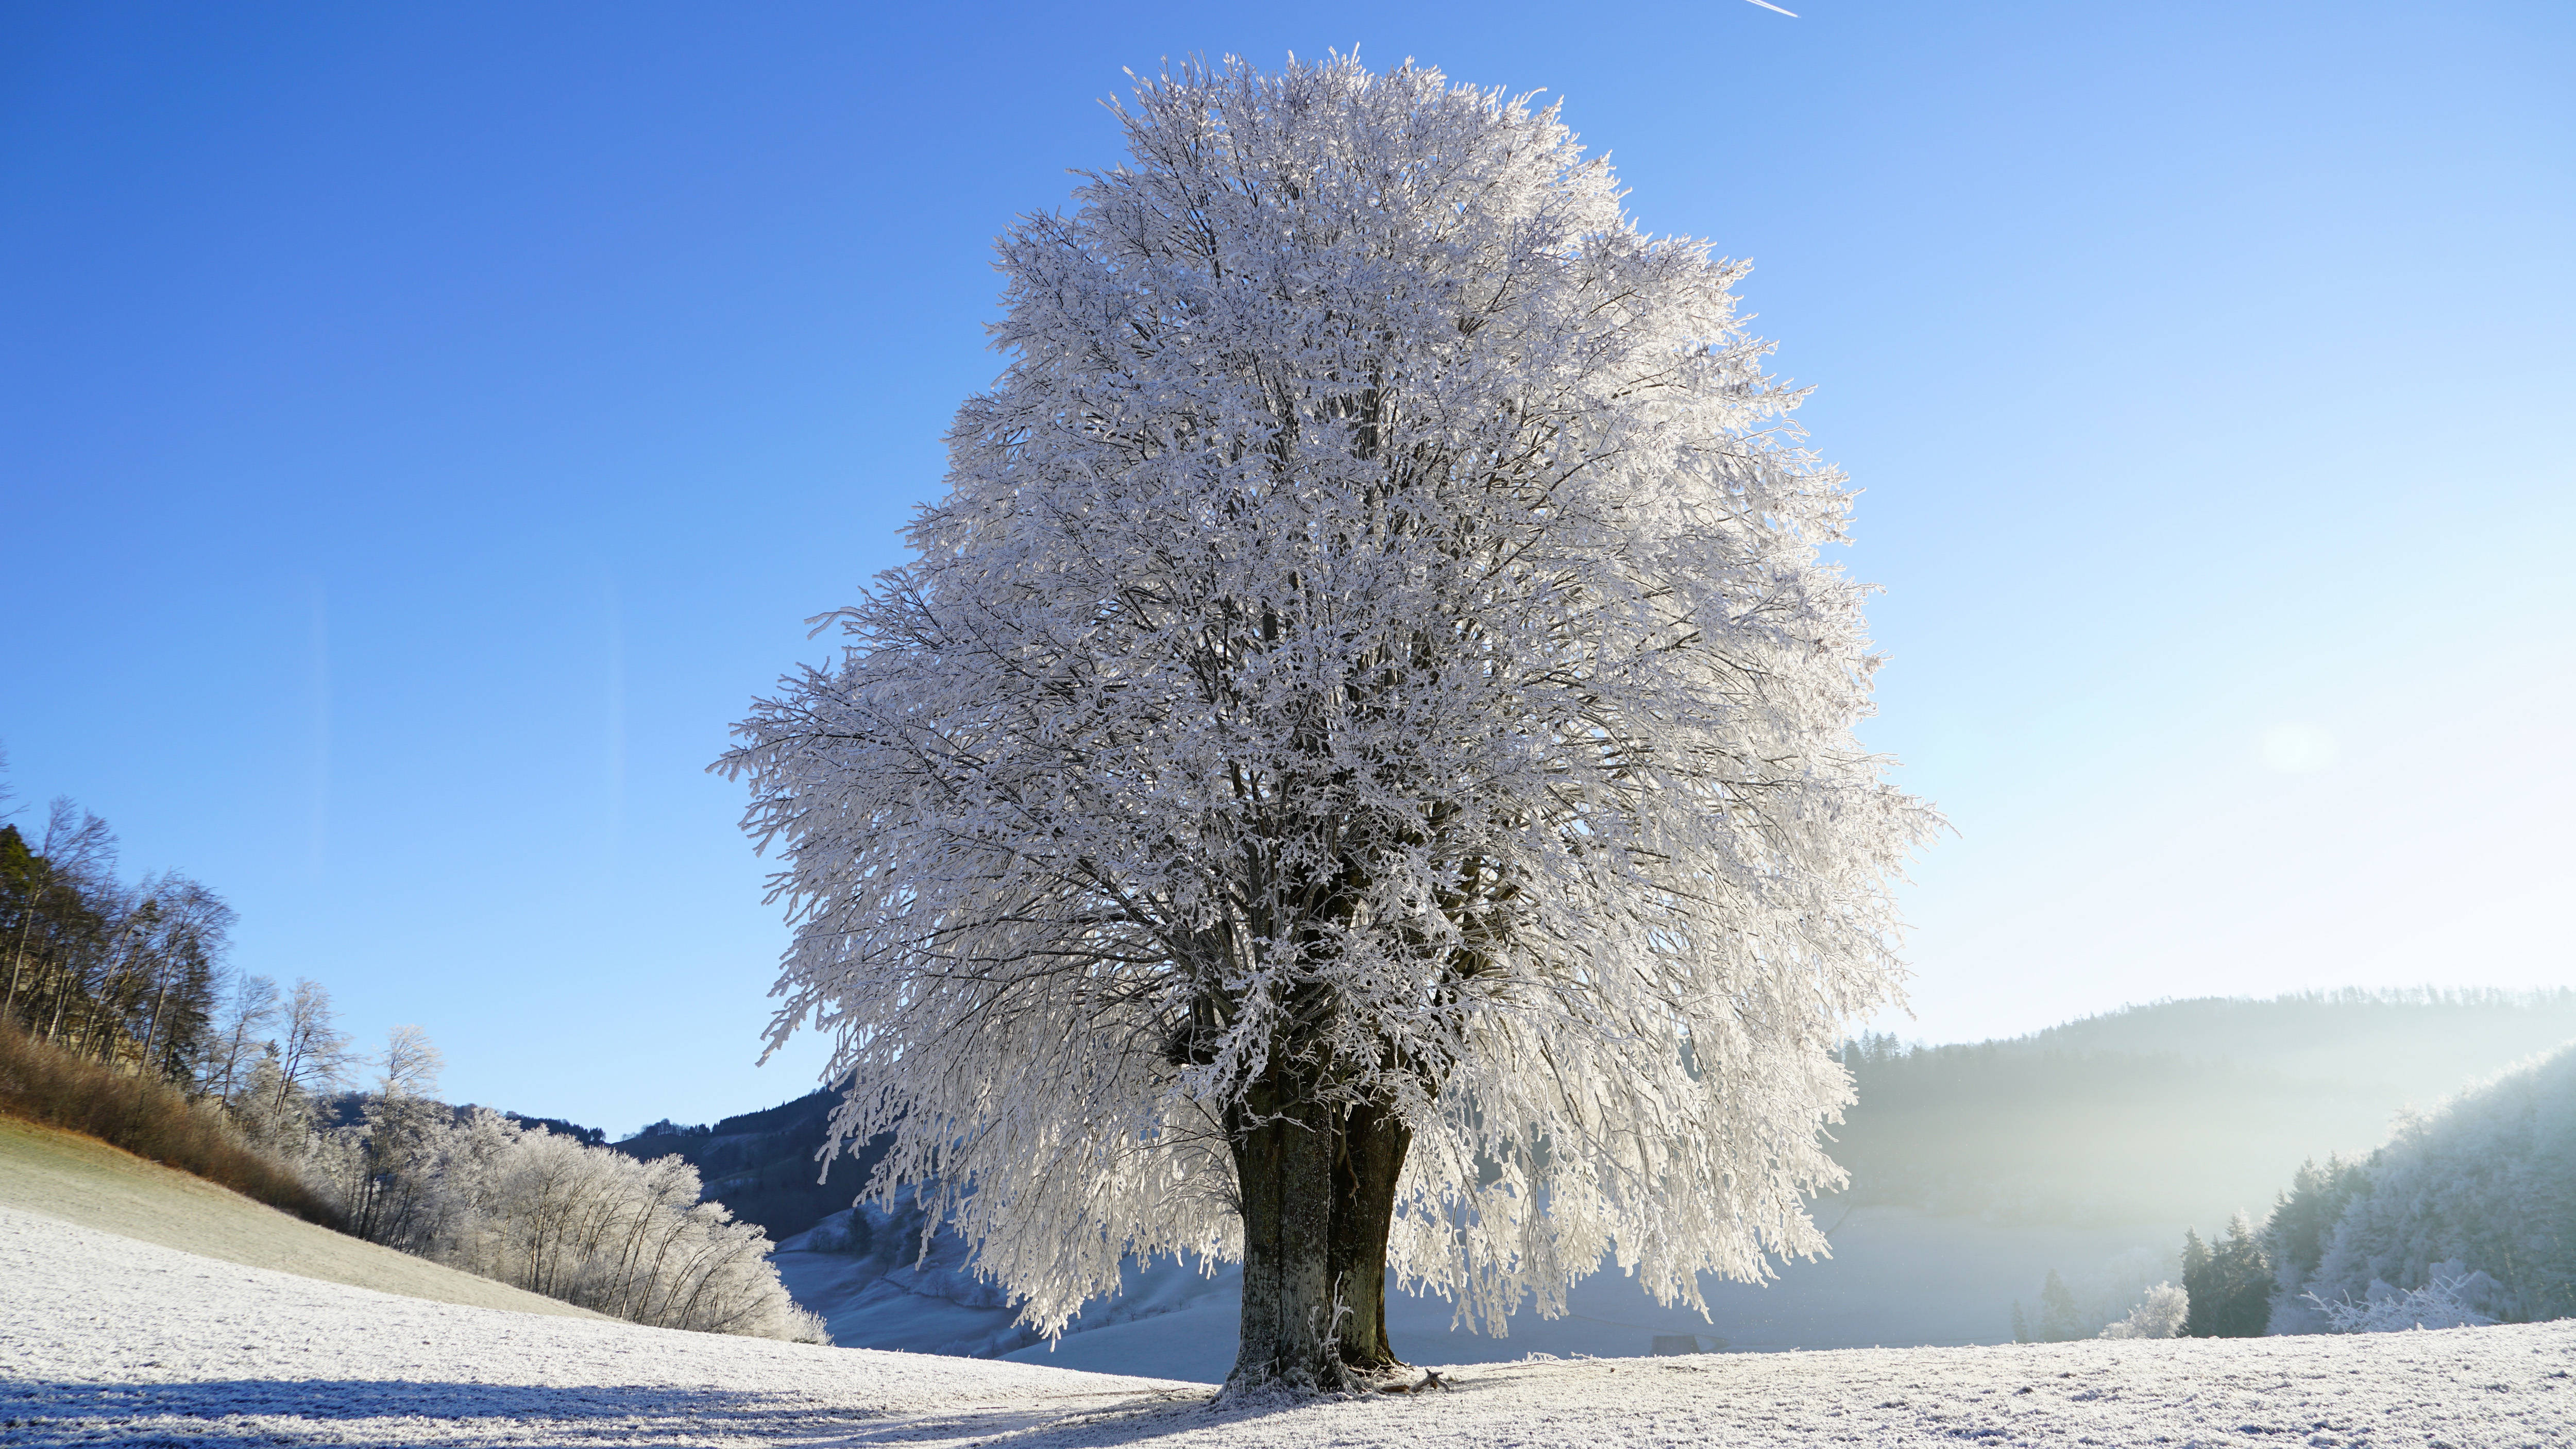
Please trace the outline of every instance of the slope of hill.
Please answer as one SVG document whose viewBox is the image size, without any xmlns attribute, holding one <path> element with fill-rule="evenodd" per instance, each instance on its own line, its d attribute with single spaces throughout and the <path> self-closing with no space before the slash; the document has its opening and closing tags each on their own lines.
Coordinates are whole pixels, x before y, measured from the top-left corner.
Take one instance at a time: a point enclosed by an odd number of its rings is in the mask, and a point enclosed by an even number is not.
<svg viewBox="0 0 2576 1449">
<path fill-rule="evenodd" d="M 2566 1376 L 2576 1324 L 2299 1339 L 2166 1341 L 1525 1363 L 1463 1370 L 1453 1392 L 1212 1408 L 1207 1387 L 988 1362 L 825 1348 L 424 1303 L 222 1263 L 0 1209 L 0 1414 L 13 1444 L 707 1445 L 995 1443 L 1030 1449 L 1128 1444 L 1431 1449 L 1499 1444 L 1596 1446 L 2000 1443 L 2238 1447 L 2288 1444 L 2551 1445 L 2576 1437 L 2576 1393 Z"/>
<path fill-rule="evenodd" d="M 0 1206 L 223 1261 L 439 1302 L 556 1316 L 599 1318 L 583 1309 L 319 1227 L 200 1179 L 153 1163 L 88 1137 L 0 1117 Z"/>
<path fill-rule="evenodd" d="M 2474 1312 L 2520 1321 L 2576 1316 L 2576 1049 L 2560 1049 L 2461 1094 L 2434 1112 L 2410 1120 L 2364 1162 L 2302 1180 L 2265 1231 L 2276 1292 L 2271 1315 L 2275 1328 L 2313 1330 L 2324 1323 L 2325 1303 L 2382 1303 L 2401 1315 L 2419 1310 L 2394 1301 L 2456 1278 L 2464 1305 Z"/>
</svg>

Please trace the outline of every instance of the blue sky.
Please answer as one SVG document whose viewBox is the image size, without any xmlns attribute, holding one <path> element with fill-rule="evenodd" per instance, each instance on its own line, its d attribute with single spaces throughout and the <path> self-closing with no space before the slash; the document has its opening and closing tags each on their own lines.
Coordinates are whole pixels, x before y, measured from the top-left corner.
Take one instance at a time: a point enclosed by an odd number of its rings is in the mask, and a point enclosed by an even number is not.
<svg viewBox="0 0 2576 1449">
<path fill-rule="evenodd" d="M 184 868 L 236 902 L 243 965 L 329 984 L 362 1037 L 417 1021 L 447 1050 L 449 1096 L 623 1129 L 768 1105 L 810 1085 L 819 1049 L 752 1066 L 782 932 L 739 834 L 737 789 L 702 772 L 752 695 L 819 646 L 802 625 L 893 561 L 907 509 L 936 492 L 948 413 L 992 375 L 990 237 L 1118 153 L 1099 101 L 1165 56 L 1359 53 L 1559 97 L 1586 144 L 1611 152 L 1642 224 L 1755 260 L 1744 293 L 1821 449 L 1863 488 L 1848 566 L 1881 585 L 1882 712 L 1864 731 L 1955 824 L 1910 886 L 1916 1038 L 1974 1039 L 2163 996 L 2343 985 L 2576 983 L 2566 924 L 2576 522 L 2576 10 L 2564 5 L 1860 5 L 1644 5 L 11 7 L 0 15 L 0 719 L 22 797 L 68 793 L 113 821 L 132 868 Z"/>
</svg>

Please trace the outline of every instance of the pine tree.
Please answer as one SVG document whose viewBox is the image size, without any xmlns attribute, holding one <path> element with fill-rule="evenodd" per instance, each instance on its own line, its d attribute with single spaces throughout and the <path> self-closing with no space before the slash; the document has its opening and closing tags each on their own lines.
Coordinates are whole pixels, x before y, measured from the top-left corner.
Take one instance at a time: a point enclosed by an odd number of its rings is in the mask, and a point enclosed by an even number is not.
<svg viewBox="0 0 2576 1449">
<path fill-rule="evenodd" d="M 2195 1337 L 2261 1336 L 2268 1324 L 2275 1281 L 2256 1231 L 2247 1215 L 2240 1212 L 2232 1216 L 2225 1239 L 2213 1247 L 2203 1243 L 2193 1231 L 2187 1230 L 2182 1259 L 2188 1307 L 2183 1334 Z"/>
<path fill-rule="evenodd" d="M 2217 1301 L 2216 1285 L 2211 1273 L 2211 1253 L 2194 1229 L 2187 1229 L 2180 1257 L 2183 1283 L 2190 1304 L 2182 1336 L 2197 1337 L 2214 1336 L 2209 1326 Z"/>
</svg>

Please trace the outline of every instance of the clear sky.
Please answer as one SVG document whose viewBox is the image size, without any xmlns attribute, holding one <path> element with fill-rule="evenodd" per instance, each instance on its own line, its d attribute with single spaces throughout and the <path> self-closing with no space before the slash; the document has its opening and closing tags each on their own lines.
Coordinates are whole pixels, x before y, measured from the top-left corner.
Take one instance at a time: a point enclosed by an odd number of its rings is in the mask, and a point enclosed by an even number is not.
<svg viewBox="0 0 2576 1449">
<path fill-rule="evenodd" d="M 895 560 L 906 510 L 936 493 L 949 412 L 992 375 L 990 237 L 1119 152 L 1099 101 L 1168 55 L 1416 57 L 1466 81 L 1551 92 L 1588 145 L 1611 151 L 1641 223 L 1756 262 L 1743 291 L 1821 449 L 1863 488 L 1848 566 L 1885 587 L 1872 618 L 1889 661 L 1867 736 L 1956 827 L 1914 873 L 1914 1038 L 1973 1039 L 2166 996 L 2350 985 L 2576 983 L 2568 919 L 2576 654 L 2576 6 L 2531 4 L 1917 4 L 1691 2 L 1608 5 L 7 6 L 0 31 L 0 727 L 23 798 L 69 793 L 116 825 L 131 869 L 183 868 L 234 900 L 243 965 L 328 984 L 362 1037 L 419 1022 L 448 1053 L 447 1095 L 622 1130 L 766 1106 L 811 1086 L 818 1049 L 753 1067 L 782 932 L 736 824 L 739 790 L 702 772 L 755 692 L 824 648 L 802 626 Z"/>
</svg>

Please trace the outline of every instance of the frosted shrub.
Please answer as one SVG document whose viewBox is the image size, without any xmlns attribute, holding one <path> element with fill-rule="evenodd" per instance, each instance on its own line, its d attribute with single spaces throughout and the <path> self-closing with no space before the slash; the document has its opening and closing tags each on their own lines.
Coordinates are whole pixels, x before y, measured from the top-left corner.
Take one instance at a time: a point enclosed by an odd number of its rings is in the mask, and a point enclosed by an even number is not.
<svg viewBox="0 0 2576 1449">
<path fill-rule="evenodd" d="M 2302 1296 L 2325 1318 L 2333 1333 L 2381 1332 L 2493 1325 L 2497 1319 L 2477 1311 L 2469 1300 L 2493 1282 L 2484 1274 L 2452 1273 L 2413 1290 L 2399 1290 L 2381 1280 L 2372 1282 L 2366 1298 L 2358 1302 L 2348 1297 L 2326 1301 L 2312 1292 Z"/>
<path fill-rule="evenodd" d="M 478 1272 L 605 1313 L 649 1325 L 819 1342 L 819 1323 L 792 1304 L 766 1257 L 772 1245 L 759 1225 L 735 1221 L 721 1204 L 701 1202 L 697 1170 L 676 1156 L 645 1162 L 536 1129 L 498 1123 L 508 1142 L 486 1162 L 473 1232 L 456 1246 Z"/>
<path fill-rule="evenodd" d="M 2124 1318 L 2105 1327 L 2098 1336 L 2107 1339 L 2172 1338 L 2179 1333 L 2188 1315 L 2188 1296 L 2183 1288 L 2167 1282 L 2157 1284 L 2147 1290 L 2144 1300 Z"/>
</svg>

